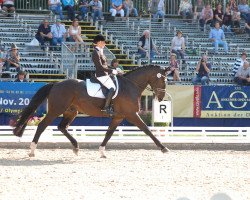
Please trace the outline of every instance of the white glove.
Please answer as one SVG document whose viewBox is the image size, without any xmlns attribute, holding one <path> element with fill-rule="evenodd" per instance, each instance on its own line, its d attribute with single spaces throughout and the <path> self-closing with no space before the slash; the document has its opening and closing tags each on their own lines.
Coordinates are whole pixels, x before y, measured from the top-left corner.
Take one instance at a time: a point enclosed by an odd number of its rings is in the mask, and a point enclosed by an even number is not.
<svg viewBox="0 0 250 200">
<path fill-rule="evenodd" d="M 112 74 L 115 75 L 119 74 L 118 73 L 117 70 L 113 69 L 115 70 L 112 70 Z"/>
</svg>

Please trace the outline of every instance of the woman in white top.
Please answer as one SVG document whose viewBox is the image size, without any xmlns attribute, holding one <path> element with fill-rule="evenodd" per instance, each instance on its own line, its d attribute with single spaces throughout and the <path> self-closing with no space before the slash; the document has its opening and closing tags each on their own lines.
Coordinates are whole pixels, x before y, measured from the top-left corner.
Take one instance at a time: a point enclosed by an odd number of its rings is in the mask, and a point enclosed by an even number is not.
<svg viewBox="0 0 250 200">
<path fill-rule="evenodd" d="M 170 51 L 175 54 L 177 55 L 177 59 L 179 59 L 181 57 L 183 65 L 185 62 L 184 58 L 185 46 L 185 40 L 183 36 L 182 35 L 182 31 L 177 31 L 177 32 L 176 36 L 172 39 L 172 42 Z"/>
<path fill-rule="evenodd" d="M 69 32 L 68 30 L 69 36 L 69 41 L 72 42 L 76 42 L 78 45 L 79 43 L 83 44 L 83 40 L 81 36 L 81 27 L 79 25 L 79 21 L 76 19 L 74 19 L 71 26 L 69 28 Z"/>
</svg>

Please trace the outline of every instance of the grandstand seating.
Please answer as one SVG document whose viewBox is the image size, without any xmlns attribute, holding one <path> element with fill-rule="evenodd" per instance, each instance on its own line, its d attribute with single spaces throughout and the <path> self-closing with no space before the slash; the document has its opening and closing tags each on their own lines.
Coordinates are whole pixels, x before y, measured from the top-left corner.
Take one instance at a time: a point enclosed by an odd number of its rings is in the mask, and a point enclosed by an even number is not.
<svg viewBox="0 0 250 200">
<path fill-rule="evenodd" d="M 86 45 L 84 51 L 74 52 L 77 62 L 77 66 L 78 70 L 93 71 L 94 67 L 90 55 L 92 48 L 92 40 L 95 35 L 99 33 L 106 34 L 108 43 L 107 46 L 120 62 L 121 65 L 127 70 L 131 70 L 135 66 L 146 63 L 146 59 L 141 60 L 137 54 L 137 45 L 139 38 L 144 30 L 151 28 L 152 36 L 161 54 L 160 56 L 156 56 L 152 63 L 163 65 L 168 65 L 169 51 L 172 39 L 175 34 L 176 30 L 182 30 L 184 36 L 186 40 L 186 45 L 189 53 L 186 57 L 187 63 L 180 66 L 180 73 L 181 81 L 174 84 L 190 84 L 195 72 L 196 65 L 202 53 L 208 53 L 209 57 L 209 62 L 212 63 L 212 70 L 210 74 L 211 84 L 226 84 L 233 83 L 232 65 L 244 49 L 249 53 L 250 45 L 245 35 L 227 36 L 227 41 L 230 48 L 229 54 L 225 55 L 220 47 L 218 56 L 211 53 L 213 49 L 212 44 L 208 40 L 209 26 L 204 32 L 200 32 L 196 23 L 191 23 L 185 22 L 181 19 L 169 18 L 164 19 L 163 22 L 152 22 L 147 18 L 131 18 L 126 21 L 119 19 L 112 22 L 103 20 L 98 25 L 94 25 L 89 22 L 80 22 L 82 29 L 82 35 Z M 6 18 L 1 16 L 0 21 L 0 33 L 1 39 L 0 43 L 6 47 L 10 47 L 11 43 L 15 43 L 20 48 L 21 60 L 20 64 L 22 68 L 29 72 L 29 79 L 36 81 L 58 81 L 67 78 L 67 74 L 61 67 L 61 62 L 62 56 L 60 51 L 43 51 L 38 47 L 32 47 L 25 45 L 32 40 L 39 25 L 44 18 L 48 18 L 51 23 L 55 20 L 54 16 L 47 14 L 34 15 L 32 14 L 21 14 L 13 16 L 15 18 Z M 70 21 L 64 21 L 67 28 L 70 24 Z M 16 74 L 13 69 L 11 75 L 13 79 Z M 196 49 L 196 54 L 192 54 L 192 49 Z"/>
</svg>

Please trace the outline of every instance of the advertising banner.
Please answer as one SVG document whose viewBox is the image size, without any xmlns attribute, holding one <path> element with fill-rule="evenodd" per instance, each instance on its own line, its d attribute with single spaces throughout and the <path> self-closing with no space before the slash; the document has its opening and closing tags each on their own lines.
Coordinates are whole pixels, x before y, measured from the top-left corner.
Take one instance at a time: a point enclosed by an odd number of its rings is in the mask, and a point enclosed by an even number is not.
<svg viewBox="0 0 250 200">
<path fill-rule="evenodd" d="M 29 103 L 34 94 L 36 93 L 38 89 L 42 87 L 46 83 L 32 83 L 6 82 L 0 82 L 0 114 L 3 113 L 11 114 L 12 115 L 16 115 L 20 113 L 24 107 L 26 107 Z M 46 100 L 37 110 L 37 115 L 42 115 L 46 113 Z"/>
<path fill-rule="evenodd" d="M 205 86 L 207 87 L 202 87 L 201 96 L 202 96 L 201 101 L 201 112 L 200 117 L 203 118 L 250 118 L 250 91 L 248 86 Z"/>
</svg>

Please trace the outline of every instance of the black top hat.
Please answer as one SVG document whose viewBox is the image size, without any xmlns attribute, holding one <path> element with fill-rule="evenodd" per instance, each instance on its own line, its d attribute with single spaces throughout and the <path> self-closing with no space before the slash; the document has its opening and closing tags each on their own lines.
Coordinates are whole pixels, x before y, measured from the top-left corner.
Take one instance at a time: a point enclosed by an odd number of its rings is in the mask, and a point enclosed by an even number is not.
<svg viewBox="0 0 250 200">
<path fill-rule="evenodd" d="M 26 72 L 21 70 L 16 74 L 19 75 L 26 75 Z"/>
<path fill-rule="evenodd" d="M 99 34 L 100 35 L 96 35 L 93 40 L 93 43 L 96 44 L 97 44 L 97 42 L 101 41 L 105 41 L 105 37 L 104 36 Z"/>
<path fill-rule="evenodd" d="M 11 49 L 18 49 L 18 46 L 17 48 L 16 44 L 13 43 L 11 46 Z"/>
</svg>

